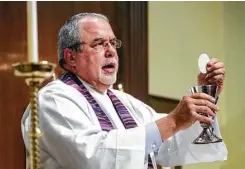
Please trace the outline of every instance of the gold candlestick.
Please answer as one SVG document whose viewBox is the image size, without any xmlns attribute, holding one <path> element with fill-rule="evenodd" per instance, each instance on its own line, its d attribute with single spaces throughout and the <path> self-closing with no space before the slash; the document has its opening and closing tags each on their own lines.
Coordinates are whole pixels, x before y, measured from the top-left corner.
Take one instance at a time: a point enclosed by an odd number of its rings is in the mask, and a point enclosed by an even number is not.
<svg viewBox="0 0 245 169">
<path fill-rule="evenodd" d="M 39 137 L 41 136 L 41 132 L 39 128 L 39 115 L 38 110 L 37 93 L 43 81 L 48 78 L 53 76 L 55 65 L 46 61 L 40 61 L 42 62 L 34 63 L 29 62 L 17 63 L 13 64 L 14 70 L 14 74 L 17 76 L 26 78 L 25 79 L 25 81 L 29 87 L 30 91 L 30 95 L 31 113 L 29 134 L 30 144 L 30 168 L 33 169 L 39 169 L 40 167 L 40 150 Z"/>
</svg>

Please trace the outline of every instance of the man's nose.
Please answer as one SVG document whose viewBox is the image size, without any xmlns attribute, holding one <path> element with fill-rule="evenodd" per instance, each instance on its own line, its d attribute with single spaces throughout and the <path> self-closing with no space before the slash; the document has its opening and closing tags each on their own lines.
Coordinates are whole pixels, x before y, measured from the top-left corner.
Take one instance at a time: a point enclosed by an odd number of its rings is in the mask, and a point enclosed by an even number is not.
<svg viewBox="0 0 245 169">
<path fill-rule="evenodd" d="M 107 58 L 110 57 L 115 57 L 115 56 L 117 52 L 115 48 L 109 43 L 108 43 L 106 48 L 106 52 L 105 55 Z"/>
</svg>

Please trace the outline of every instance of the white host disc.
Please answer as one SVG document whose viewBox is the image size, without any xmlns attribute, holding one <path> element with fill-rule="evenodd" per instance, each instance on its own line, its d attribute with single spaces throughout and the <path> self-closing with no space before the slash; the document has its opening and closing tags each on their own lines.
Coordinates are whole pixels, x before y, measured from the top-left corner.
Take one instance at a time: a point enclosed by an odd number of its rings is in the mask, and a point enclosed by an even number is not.
<svg viewBox="0 0 245 169">
<path fill-rule="evenodd" d="M 206 66 L 207 68 L 207 64 L 210 60 L 209 56 L 206 54 L 204 53 L 200 55 L 198 61 L 198 65 L 200 72 L 205 73 L 203 74 L 207 73 Z"/>
</svg>

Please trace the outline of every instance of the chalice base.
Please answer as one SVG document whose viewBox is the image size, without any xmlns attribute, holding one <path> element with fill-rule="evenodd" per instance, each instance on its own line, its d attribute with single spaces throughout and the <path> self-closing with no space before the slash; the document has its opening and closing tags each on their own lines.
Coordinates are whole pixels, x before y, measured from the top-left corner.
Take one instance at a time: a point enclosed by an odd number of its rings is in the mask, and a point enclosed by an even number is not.
<svg viewBox="0 0 245 169">
<path fill-rule="evenodd" d="M 193 141 L 193 144 L 204 144 L 215 143 L 222 142 L 222 139 L 217 136 L 212 132 L 210 127 L 206 127 L 208 128 L 203 128 L 203 130 L 201 134 Z"/>
</svg>

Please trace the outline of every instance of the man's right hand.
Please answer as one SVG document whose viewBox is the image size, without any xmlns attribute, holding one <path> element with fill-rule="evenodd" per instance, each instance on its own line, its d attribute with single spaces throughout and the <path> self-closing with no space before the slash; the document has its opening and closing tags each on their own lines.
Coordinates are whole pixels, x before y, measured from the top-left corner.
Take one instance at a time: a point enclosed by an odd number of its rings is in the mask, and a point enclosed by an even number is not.
<svg viewBox="0 0 245 169">
<path fill-rule="evenodd" d="M 209 117 L 207 117 L 203 115 L 198 114 L 198 112 L 201 112 L 209 116 L 214 117 L 215 115 L 214 111 L 218 111 L 218 107 L 214 104 L 215 100 L 213 97 L 208 95 L 204 93 L 195 93 L 188 96 L 184 96 L 177 106 L 173 111 L 169 113 L 169 115 L 164 118 L 157 120 L 156 123 L 158 127 L 163 141 L 165 141 L 166 140 L 177 132 L 188 128 L 198 120 L 198 121 L 207 123 L 211 124 L 213 120 Z"/>
</svg>

